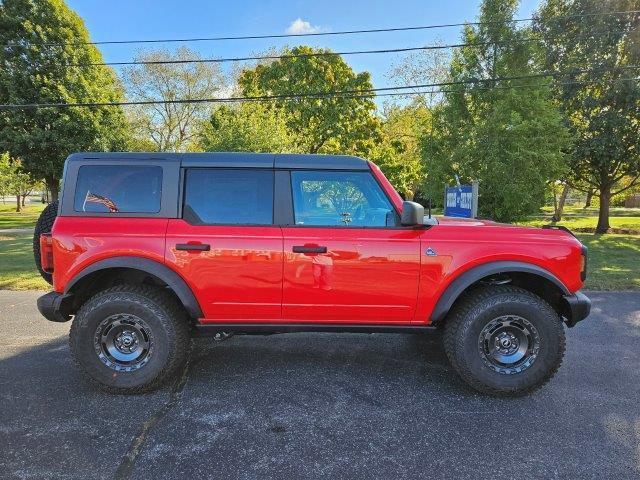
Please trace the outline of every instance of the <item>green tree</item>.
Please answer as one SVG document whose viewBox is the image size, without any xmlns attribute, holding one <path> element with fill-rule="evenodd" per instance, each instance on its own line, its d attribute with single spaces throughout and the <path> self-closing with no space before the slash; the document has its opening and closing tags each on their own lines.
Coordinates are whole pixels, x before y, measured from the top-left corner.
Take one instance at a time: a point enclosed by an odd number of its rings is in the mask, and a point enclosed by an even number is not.
<svg viewBox="0 0 640 480">
<path fill-rule="evenodd" d="M 200 149 L 207 151 L 231 151 L 288 153 L 296 152 L 293 137 L 287 128 L 283 112 L 262 103 L 254 102 L 228 106 L 222 106 L 214 110 L 208 122 L 205 123 L 200 133 Z"/>
<path fill-rule="evenodd" d="M 540 10 L 535 28 L 540 35 L 544 46 L 543 67 L 558 71 L 589 70 L 589 73 L 567 75 L 555 90 L 567 122 L 575 138 L 569 161 L 574 184 L 586 185 L 588 190 L 597 191 L 600 199 L 597 233 L 605 233 L 609 228 L 609 210 L 612 196 L 622 193 L 640 182 L 640 88 L 637 67 L 640 63 L 640 45 L 638 15 L 596 15 L 607 12 L 640 9 L 639 0 L 548 0 Z"/>
<path fill-rule="evenodd" d="M 296 150 L 305 153 L 347 153 L 367 156 L 378 139 L 380 122 L 374 114 L 376 108 L 371 96 L 364 93 L 360 97 L 344 96 L 286 99 L 274 101 L 275 107 L 284 110 L 288 129 L 294 136 Z M 261 64 L 252 69 L 242 71 L 238 79 L 242 94 L 251 96 L 260 95 L 280 95 L 292 93 L 303 94 L 339 91 L 364 91 L 372 88 L 369 72 L 356 73 L 339 55 L 312 56 L 318 53 L 330 53 L 329 50 L 316 49 L 306 46 L 283 49 L 281 55 L 310 55 L 283 58 L 267 64 Z"/>
<path fill-rule="evenodd" d="M 427 128 L 430 121 L 430 114 L 427 108 L 418 104 L 405 106 L 389 105 L 385 107 L 384 118 L 382 127 L 381 140 L 374 148 L 371 154 L 371 159 L 379 166 L 396 189 L 408 200 L 413 200 L 418 189 L 424 181 L 426 173 L 420 146 L 420 140 L 421 132 Z"/>
<path fill-rule="evenodd" d="M 96 46 L 85 44 L 91 40 L 82 20 L 60 0 L 4 0 L 0 6 L 0 104 L 103 102 L 117 102 L 123 99 L 122 88 L 112 70 L 104 66 L 90 66 L 86 64 L 104 62 Z M 0 110 L 0 151 L 8 151 L 12 158 L 20 158 L 25 171 L 35 178 L 44 178 L 54 200 L 57 196 L 64 158 L 74 151 L 122 149 L 126 141 L 126 122 L 121 108 L 106 106 L 93 108 L 25 108 Z"/>
<path fill-rule="evenodd" d="M 535 53 L 530 30 L 517 29 L 512 21 L 518 4 L 517 0 L 485 0 L 481 6 L 479 20 L 482 25 L 465 27 L 462 42 L 476 45 L 462 48 L 453 55 L 449 76 L 452 81 L 473 82 L 452 86 L 446 94 L 443 105 L 434 109 L 433 130 L 439 133 L 435 139 L 431 131 L 425 132 L 422 143 L 428 171 L 428 182 L 431 188 L 442 192 L 443 183 L 453 184 L 456 174 L 464 181 L 477 180 L 480 185 L 479 214 L 501 221 L 515 221 L 536 211 L 544 204 L 546 184 L 561 175 L 564 160 L 563 151 L 570 139 L 557 107 L 552 100 L 547 80 L 527 79 L 493 82 L 493 78 L 529 75 L 534 73 L 531 60 Z"/>
<path fill-rule="evenodd" d="M 201 58 L 197 53 L 187 48 L 180 48 L 173 52 L 162 50 L 138 53 L 135 60 L 146 63 L 125 69 L 123 76 L 129 99 L 136 101 L 144 101 L 212 98 L 218 96 L 225 85 L 224 78 L 217 64 L 180 62 Z M 199 127 L 209 114 L 210 108 L 207 103 L 164 103 L 135 106 L 130 111 L 130 119 L 135 135 L 135 144 L 139 146 L 150 145 L 157 151 L 190 151 L 196 146 Z M 153 62 L 167 60 L 178 62 L 166 64 Z"/>
<path fill-rule="evenodd" d="M 29 174 L 25 173 L 19 160 L 11 160 L 8 153 L 0 154 L 0 192 L 3 196 L 8 194 L 13 195 L 16 199 L 16 212 L 21 212 L 25 202 L 25 198 L 35 187 L 39 182 L 33 180 Z"/>
</svg>

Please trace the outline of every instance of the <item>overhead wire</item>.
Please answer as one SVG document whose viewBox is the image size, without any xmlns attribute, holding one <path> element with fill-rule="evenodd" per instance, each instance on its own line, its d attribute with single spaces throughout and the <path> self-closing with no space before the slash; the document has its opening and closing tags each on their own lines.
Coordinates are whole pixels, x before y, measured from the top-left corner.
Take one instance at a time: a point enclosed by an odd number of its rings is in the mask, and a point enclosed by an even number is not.
<svg viewBox="0 0 640 480">
<path fill-rule="evenodd" d="M 346 30 L 332 32 L 330 31 L 299 33 L 231 36 L 205 37 L 181 38 L 118 40 L 79 42 L 16 42 L 5 44 L 4 47 L 13 47 L 27 45 L 52 46 L 106 45 L 127 44 L 172 43 L 184 43 L 218 41 L 227 41 L 261 39 L 293 38 L 304 37 L 332 36 L 393 32 L 438 29 L 456 27 L 488 25 L 493 25 L 499 23 L 518 23 L 534 21 L 536 17 L 528 17 L 502 21 L 483 21 L 450 23 L 400 27 L 364 29 Z M 624 10 L 620 11 L 598 12 L 586 14 L 560 15 L 553 17 L 554 21 L 563 19 L 631 15 L 640 13 L 640 10 Z"/>
<path fill-rule="evenodd" d="M 412 85 L 408 85 L 352 90 L 302 93 L 294 93 L 267 95 L 230 97 L 218 97 L 187 99 L 155 100 L 146 100 L 115 102 L 42 103 L 22 104 L 0 104 L 0 109 L 68 108 L 73 107 L 95 107 L 118 106 L 180 104 L 205 103 L 231 103 L 253 101 L 293 100 L 305 98 L 319 98 L 342 97 L 353 95 L 360 97 L 367 97 L 384 96 L 376 92 L 388 92 L 400 90 L 411 90 L 438 87 L 450 87 L 458 85 L 481 84 L 516 80 L 535 79 L 550 77 L 572 76 L 607 71 L 612 69 L 589 69 L 574 70 L 567 72 L 547 72 L 535 74 L 487 78 L 476 78 L 464 80 Z M 625 70 L 640 69 L 638 65 L 618 67 L 619 70 Z M 638 81 L 640 77 L 636 77 L 624 80 Z M 521 88 L 512 85 L 510 88 Z M 610 83 L 616 79 L 606 81 Z M 544 85 L 530 85 L 540 87 Z M 590 83 L 588 80 L 583 83 Z"/>
</svg>

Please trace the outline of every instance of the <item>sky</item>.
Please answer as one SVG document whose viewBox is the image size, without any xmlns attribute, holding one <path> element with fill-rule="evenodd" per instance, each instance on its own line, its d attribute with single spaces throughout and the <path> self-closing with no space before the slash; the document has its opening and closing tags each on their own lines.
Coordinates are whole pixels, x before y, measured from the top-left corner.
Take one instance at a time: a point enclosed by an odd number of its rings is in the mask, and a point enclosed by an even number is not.
<svg viewBox="0 0 640 480">
<path fill-rule="evenodd" d="M 112 0 L 106 1 L 84 0 L 67 0 L 68 5 L 83 18 L 93 41 L 256 35 L 399 27 L 472 21 L 477 18 L 480 1 L 460 0 L 433 1 L 429 0 L 374 0 L 286 1 L 264 0 L 259 1 L 167 0 Z M 460 39 L 460 27 L 371 34 L 273 39 L 191 43 L 187 45 L 205 57 L 243 56 L 262 53 L 272 47 L 301 44 L 329 48 L 335 51 L 399 48 L 422 46 L 436 42 L 455 43 Z M 400 54 L 350 55 L 344 59 L 358 72 L 366 70 L 371 73 L 374 88 L 394 85 L 387 76 L 392 67 L 401 61 Z M 138 49 L 151 47 L 138 45 L 100 45 L 105 61 L 125 61 L 133 59 Z M 518 18 L 529 17 L 541 0 L 521 0 Z M 152 47 L 173 49 L 182 44 L 153 44 Z"/>
</svg>

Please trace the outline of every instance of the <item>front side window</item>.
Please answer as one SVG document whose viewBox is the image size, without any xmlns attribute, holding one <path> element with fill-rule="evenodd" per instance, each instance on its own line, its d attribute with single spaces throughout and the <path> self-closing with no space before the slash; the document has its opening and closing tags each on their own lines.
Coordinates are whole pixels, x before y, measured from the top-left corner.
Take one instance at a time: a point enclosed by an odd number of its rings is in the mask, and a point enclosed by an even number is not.
<svg viewBox="0 0 640 480">
<path fill-rule="evenodd" d="M 260 225 L 272 224 L 273 219 L 273 195 L 274 175 L 273 171 L 265 170 L 206 168 L 187 169 L 185 191 L 184 218 L 191 223 L 219 224 Z"/>
<path fill-rule="evenodd" d="M 156 166 L 103 165 L 86 165 L 79 168 L 77 178 L 74 202 L 74 210 L 78 212 L 99 213 L 159 213 L 161 205 L 162 183 L 162 167 Z"/>
<path fill-rule="evenodd" d="M 293 171 L 291 175 L 293 195 L 295 225 L 365 227 L 376 227 L 395 226 L 397 221 L 397 215 L 381 188 L 369 172 L 304 171 Z"/>
</svg>

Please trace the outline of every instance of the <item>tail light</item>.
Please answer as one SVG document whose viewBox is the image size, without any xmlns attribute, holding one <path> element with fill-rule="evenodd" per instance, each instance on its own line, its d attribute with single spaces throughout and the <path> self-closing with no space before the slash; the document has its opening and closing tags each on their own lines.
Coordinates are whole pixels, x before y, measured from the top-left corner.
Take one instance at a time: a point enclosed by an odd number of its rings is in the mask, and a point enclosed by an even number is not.
<svg viewBox="0 0 640 480">
<path fill-rule="evenodd" d="M 40 235 L 40 256 L 41 266 L 44 271 L 48 273 L 53 273 L 53 246 L 51 233 L 44 233 Z"/>
<path fill-rule="evenodd" d="M 585 280 L 587 276 L 587 270 L 588 260 L 587 247 L 583 245 L 582 247 L 581 262 L 581 280 Z"/>
</svg>

